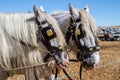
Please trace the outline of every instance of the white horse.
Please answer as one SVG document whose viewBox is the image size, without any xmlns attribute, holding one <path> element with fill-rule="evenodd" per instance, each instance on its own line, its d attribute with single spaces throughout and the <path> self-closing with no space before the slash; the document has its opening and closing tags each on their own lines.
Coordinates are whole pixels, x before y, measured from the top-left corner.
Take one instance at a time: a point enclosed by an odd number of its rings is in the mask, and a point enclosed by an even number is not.
<svg viewBox="0 0 120 80">
<path fill-rule="evenodd" d="M 16 13 L 14 14 L 0 13 L 0 46 L 1 44 L 0 53 L 0 80 L 5 80 L 9 77 L 7 69 L 8 70 L 13 70 L 16 68 L 26 67 L 40 64 L 44 63 L 44 61 L 56 60 L 58 64 L 62 67 L 66 67 L 67 66 L 69 61 L 68 59 L 68 55 L 66 49 L 66 42 L 62 33 L 60 29 L 59 28 L 57 21 L 53 18 L 45 13 L 44 13 L 40 11 L 34 6 L 34 14 L 27 13 L 21 14 Z M 25 68 L 22 70 L 21 69 L 18 71 L 22 71 L 25 74 L 25 79 L 28 80 L 37 80 L 42 77 L 45 77 L 51 75 L 52 73 L 51 71 L 54 66 L 41 65 L 43 66 L 37 66 L 33 68 Z M 52 57 L 45 57 L 49 55 L 47 54 L 51 54 Z"/>
<path fill-rule="evenodd" d="M 69 7 L 69 11 L 56 11 L 51 13 L 50 15 L 54 17 L 58 22 L 62 31 L 66 38 L 66 40 L 68 44 L 79 60 L 81 60 L 83 63 L 84 68 L 88 70 L 88 69 L 92 69 L 97 65 L 98 65 L 100 60 L 99 51 L 99 46 L 97 38 L 97 27 L 95 22 L 93 18 L 89 13 L 89 9 L 88 6 L 81 10 L 77 9 L 74 9 L 70 3 Z"/>
</svg>

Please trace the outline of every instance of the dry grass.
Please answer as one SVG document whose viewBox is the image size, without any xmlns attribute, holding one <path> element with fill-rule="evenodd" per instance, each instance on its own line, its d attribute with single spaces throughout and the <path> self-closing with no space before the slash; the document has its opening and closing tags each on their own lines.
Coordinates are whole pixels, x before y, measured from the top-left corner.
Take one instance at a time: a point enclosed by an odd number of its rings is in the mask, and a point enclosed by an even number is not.
<svg viewBox="0 0 120 80">
<path fill-rule="evenodd" d="M 83 70 L 82 79 L 85 80 L 120 80 L 120 42 L 113 42 L 115 41 L 109 42 L 104 41 L 102 42 L 100 41 L 101 50 L 100 53 L 101 61 L 97 68 L 93 70 L 87 71 L 84 69 Z M 79 70 L 79 64 L 81 63 L 71 63 L 69 67 L 65 69 L 67 70 L 69 74 L 72 74 L 72 79 L 75 80 L 79 80 L 79 74 L 77 73 Z M 61 72 L 59 76 L 60 76 L 59 79 L 62 80 L 70 80 L 66 78 L 62 79 L 61 78 L 65 76 L 63 72 Z M 23 77 L 21 76 L 18 77 L 17 75 L 17 80 L 23 80 Z M 7 80 L 11 80 L 10 78 Z M 21 79 L 18 79 L 19 78 Z"/>
<path fill-rule="evenodd" d="M 101 61 L 97 68 L 93 70 L 87 71 L 84 69 L 83 70 L 82 79 L 85 80 L 120 80 L 120 42 L 115 42 L 111 41 L 113 42 L 108 42 L 104 41 L 102 42 L 100 41 L 101 50 L 100 53 Z M 75 76 L 72 77 L 73 80 L 79 80 L 79 74 L 76 75 L 76 74 L 74 73 L 79 71 L 79 63 L 73 63 L 75 64 L 71 64 L 69 67 L 69 69 L 67 69 L 70 74 L 74 74 Z M 67 79 L 61 79 L 64 80 L 70 80 L 66 78 Z"/>
</svg>

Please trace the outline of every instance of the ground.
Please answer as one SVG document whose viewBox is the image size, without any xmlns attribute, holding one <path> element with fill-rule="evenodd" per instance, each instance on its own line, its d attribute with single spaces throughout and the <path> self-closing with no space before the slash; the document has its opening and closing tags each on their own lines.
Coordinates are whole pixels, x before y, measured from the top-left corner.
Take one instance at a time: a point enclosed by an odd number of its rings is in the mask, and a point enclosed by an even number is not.
<svg viewBox="0 0 120 80">
<path fill-rule="evenodd" d="M 104 41 L 100 41 L 100 48 L 101 46 L 100 54 L 101 60 L 99 65 L 95 69 L 87 71 L 84 69 L 83 68 L 82 80 L 120 80 L 120 42 L 118 41 L 119 42 L 115 41 L 107 41 L 109 42 Z M 80 63 L 70 63 L 69 67 L 67 68 L 66 69 L 66 70 L 70 75 L 73 80 L 79 80 L 79 76 L 78 71 L 79 73 L 79 67 Z M 64 74 L 61 70 L 60 76 L 59 74 L 58 80 L 69 80 Z M 17 75 L 13 77 L 14 79 L 9 78 L 8 80 L 24 80 L 23 75 L 19 75 L 18 77 Z M 73 57 L 72 54 L 71 57 Z"/>
</svg>

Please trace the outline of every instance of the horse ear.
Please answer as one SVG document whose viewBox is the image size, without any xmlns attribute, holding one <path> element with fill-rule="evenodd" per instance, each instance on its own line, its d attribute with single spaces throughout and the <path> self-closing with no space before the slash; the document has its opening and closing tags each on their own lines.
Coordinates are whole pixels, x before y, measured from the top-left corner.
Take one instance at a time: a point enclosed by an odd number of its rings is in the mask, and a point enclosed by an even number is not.
<svg viewBox="0 0 120 80">
<path fill-rule="evenodd" d="M 40 6 L 39 10 L 43 12 L 45 12 L 44 7 L 42 6 Z"/>
<path fill-rule="evenodd" d="M 73 16 L 74 12 L 73 7 L 70 2 L 69 4 L 69 10 L 71 15 Z"/>
<path fill-rule="evenodd" d="M 34 14 L 37 18 L 39 15 L 38 9 L 37 8 L 35 4 L 33 8 Z"/>
<path fill-rule="evenodd" d="M 84 7 L 84 11 L 85 9 L 89 14 L 89 9 L 88 5 Z"/>
</svg>

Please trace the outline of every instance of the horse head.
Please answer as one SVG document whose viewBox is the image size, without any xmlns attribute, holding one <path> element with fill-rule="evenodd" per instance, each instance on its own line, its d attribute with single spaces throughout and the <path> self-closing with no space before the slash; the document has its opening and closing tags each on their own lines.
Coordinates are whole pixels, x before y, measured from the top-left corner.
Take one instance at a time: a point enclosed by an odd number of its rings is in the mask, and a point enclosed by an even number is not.
<svg viewBox="0 0 120 80">
<path fill-rule="evenodd" d="M 87 7 L 82 10 L 78 10 L 74 9 L 72 5 L 70 3 L 69 8 L 70 13 L 71 17 L 70 26 L 68 29 L 68 33 L 71 33 L 72 39 L 76 45 L 78 50 L 77 54 L 76 54 L 78 59 L 82 61 L 83 62 L 83 66 L 87 69 L 91 69 L 95 67 L 97 64 L 98 66 L 98 64 L 100 60 L 99 53 L 99 48 L 100 50 L 97 37 L 97 27 L 94 20 L 89 13 L 89 11 L 88 7 Z"/>
<path fill-rule="evenodd" d="M 69 60 L 66 48 L 65 46 L 66 46 L 65 40 L 62 33 L 59 28 L 58 26 L 57 28 L 58 25 L 54 18 L 53 18 L 45 13 L 45 12 L 42 11 L 37 9 L 35 5 L 33 9 L 34 10 L 34 14 L 36 18 L 36 22 L 38 25 L 38 36 L 42 34 L 42 40 L 44 44 L 45 42 L 45 45 L 50 52 L 50 55 L 52 55 L 59 65 L 59 66 L 63 67 L 62 68 L 67 66 L 69 61 Z M 47 56 L 46 59 L 48 58 Z M 39 39 L 38 40 L 39 42 Z"/>
</svg>

